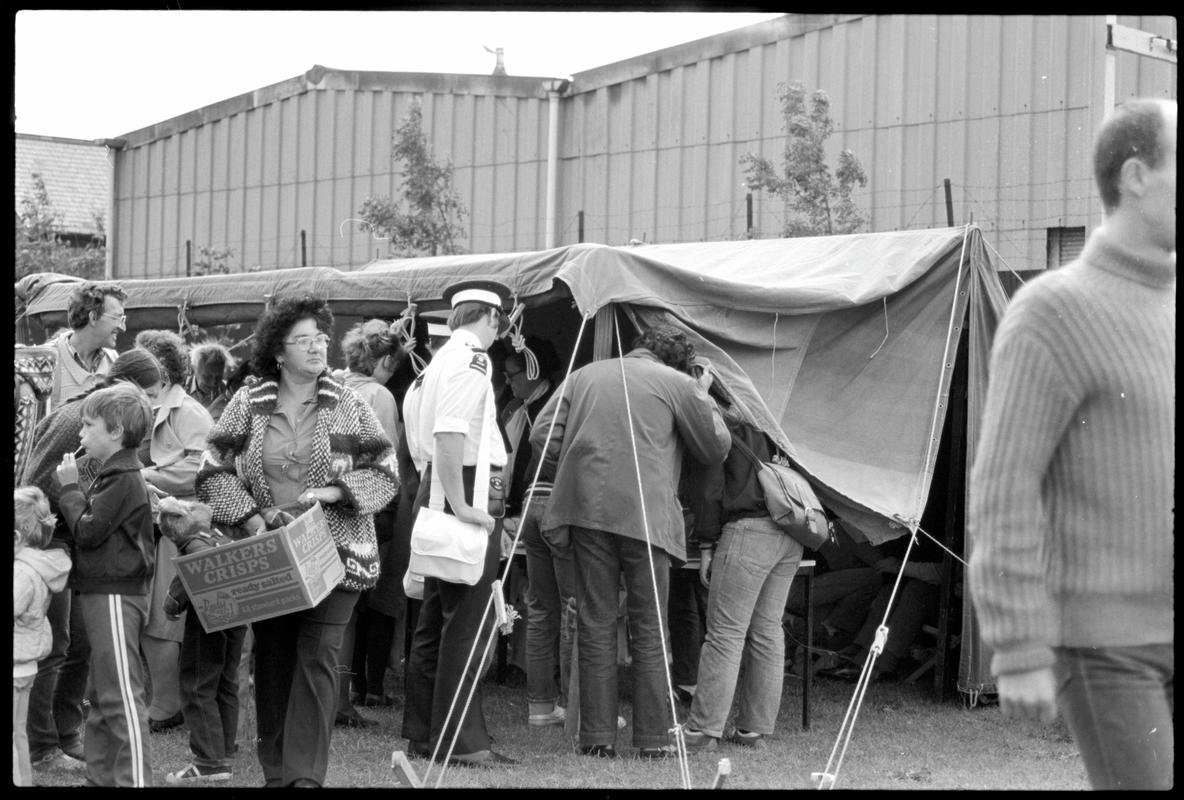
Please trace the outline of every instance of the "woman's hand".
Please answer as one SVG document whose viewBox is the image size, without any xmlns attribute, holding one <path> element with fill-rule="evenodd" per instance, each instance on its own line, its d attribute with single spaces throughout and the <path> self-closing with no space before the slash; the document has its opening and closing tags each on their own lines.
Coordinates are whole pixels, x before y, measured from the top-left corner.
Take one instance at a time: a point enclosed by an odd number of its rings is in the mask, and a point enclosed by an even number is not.
<svg viewBox="0 0 1184 800">
<path fill-rule="evenodd" d="M 327 486 L 307 490 L 300 495 L 300 502 L 305 509 L 310 508 L 318 502 L 324 505 L 338 503 L 345 499 L 345 493 L 339 486 Z"/>
<path fill-rule="evenodd" d="M 76 459 L 73 453 L 64 453 L 60 463 L 56 468 L 56 475 L 60 485 L 63 486 L 78 482 L 78 471 Z"/>
<path fill-rule="evenodd" d="M 243 529 L 247 530 L 250 535 L 257 535 L 266 532 L 267 528 L 265 520 L 261 514 L 256 514 L 243 522 L 241 526 Z"/>
</svg>

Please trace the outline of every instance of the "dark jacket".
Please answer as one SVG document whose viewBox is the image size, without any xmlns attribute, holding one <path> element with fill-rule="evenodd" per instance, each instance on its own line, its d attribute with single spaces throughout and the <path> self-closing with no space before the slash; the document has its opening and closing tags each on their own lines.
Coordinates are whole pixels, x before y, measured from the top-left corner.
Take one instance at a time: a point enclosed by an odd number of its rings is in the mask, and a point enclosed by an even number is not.
<svg viewBox="0 0 1184 800">
<path fill-rule="evenodd" d="M 695 537 L 700 545 L 718 542 L 723 524 L 740 518 L 763 516 L 768 514 L 763 491 L 756 476 L 756 470 L 750 458 L 733 445 L 722 465 L 700 466 L 692 471 L 686 493 L 690 509 L 695 519 Z M 762 462 L 771 459 L 772 451 L 767 435 L 747 423 L 728 420 L 728 429 L 733 438 L 743 441 Z"/>
<path fill-rule="evenodd" d="M 519 441 L 512 444 L 516 454 L 513 473 L 510 477 L 506 498 L 506 515 L 513 517 L 521 513 L 526 491 L 538 468 L 538 456 L 533 450 L 530 443 L 531 429 L 534 421 L 545 406 L 557 387 L 553 383 L 549 390 L 527 406 L 528 423 L 524 429 Z"/>
<path fill-rule="evenodd" d="M 554 487 L 541 526 L 545 530 L 566 526 L 577 526 L 646 541 L 637 481 L 639 470 L 651 543 L 678 560 L 686 560 L 684 515 L 676 496 L 684 454 L 704 464 L 719 463 L 725 456 L 731 443 L 725 425 L 708 393 L 690 376 L 664 365 L 652 352 L 638 347 L 622 358 L 593 362 L 572 373 L 535 420 L 530 441 L 540 452 L 545 470 L 554 470 Z M 629 409 L 622 388 L 622 371 L 629 388 Z M 552 438 L 547 440 L 552 418 L 555 424 Z M 634 438 L 640 471 L 634 460 Z"/>
<path fill-rule="evenodd" d="M 148 593 L 155 566 L 154 528 L 148 487 L 141 473 L 142 465 L 133 448 L 124 448 L 113 455 L 100 467 L 97 477 L 85 495 L 75 482 L 62 487 L 59 506 L 73 536 L 72 569 L 68 585 L 82 593 L 139 595 Z"/>
</svg>

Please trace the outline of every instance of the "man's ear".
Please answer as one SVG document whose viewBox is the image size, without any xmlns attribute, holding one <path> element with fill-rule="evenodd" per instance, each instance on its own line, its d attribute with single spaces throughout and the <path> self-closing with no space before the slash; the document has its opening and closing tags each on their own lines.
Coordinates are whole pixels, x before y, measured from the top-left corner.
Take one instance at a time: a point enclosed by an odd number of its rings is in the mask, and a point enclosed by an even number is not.
<svg viewBox="0 0 1184 800">
<path fill-rule="evenodd" d="M 1123 192 L 1140 198 L 1145 191 L 1146 179 L 1149 168 L 1147 164 L 1139 158 L 1132 156 L 1125 161 L 1120 169 L 1119 182 Z"/>
</svg>

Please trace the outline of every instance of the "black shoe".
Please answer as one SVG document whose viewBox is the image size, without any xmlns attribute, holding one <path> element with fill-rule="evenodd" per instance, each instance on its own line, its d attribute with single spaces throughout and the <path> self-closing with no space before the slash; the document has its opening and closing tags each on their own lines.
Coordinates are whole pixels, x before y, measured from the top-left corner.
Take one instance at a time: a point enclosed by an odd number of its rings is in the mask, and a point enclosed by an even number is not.
<svg viewBox="0 0 1184 800">
<path fill-rule="evenodd" d="M 374 725 L 375 721 L 364 717 L 355 710 L 351 712 L 338 712 L 335 719 L 335 726 L 339 727 L 362 728 Z"/>
<path fill-rule="evenodd" d="M 672 745 L 657 747 L 647 747 L 639 748 L 637 758 L 644 760 L 658 760 L 676 756 L 676 748 Z"/>
<path fill-rule="evenodd" d="M 153 733 L 158 733 L 167 731 L 180 726 L 185 723 L 183 713 L 179 711 L 173 715 L 162 720 L 155 720 L 149 719 L 149 730 Z"/>
<path fill-rule="evenodd" d="M 515 766 L 520 763 L 514 759 L 492 750 L 487 750 L 472 754 L 452 755 L 448 762 L 454 765 L 478 768 L 493 768 L 503 766 Z"/>
<path fill-rule="evenodd" d="M 580 747 L 580 754 L 588 756 L 609 759 L 614 759 L 618 757 L 617 751 L 613 745 L 607 745 L 599 744 L 597 745 L 588 745 Z"/>
<path fill-rule="evenodd" d="M 405 752 L 409 757 L 420 758 L 429 758 L 432 751 L 430 745 L 424 742 L 409 741 Z"/>
<path fill-rule="evenodd" d="M 738 729 L 734 729 L 726 736 L 726 740 L 730 743 L 744 747 L 757 747 L 759 742 L 766 738 L 762 734 Z"/>
</svg>

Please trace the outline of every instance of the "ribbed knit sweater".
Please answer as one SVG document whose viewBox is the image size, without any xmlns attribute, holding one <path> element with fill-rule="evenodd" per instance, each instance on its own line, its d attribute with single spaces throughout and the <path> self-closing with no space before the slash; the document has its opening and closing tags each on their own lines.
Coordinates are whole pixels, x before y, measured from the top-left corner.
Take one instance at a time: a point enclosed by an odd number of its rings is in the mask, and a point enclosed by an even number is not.
<svg viewBox="0 0 1184 800">
<path fill-rule="evenodd" d="M 984 641 L 993 649 L 992 672 L 998 675 L 1052 666 L 1055 647 L 1129 646 L 1173 642 L 1173 564 L 1175 400 L 1175 257 L 1153 260 L 1139 257 L 1096 231 L 1092 234 L 1079 260 L 1037 278 L 1018 292 L 1003 317 L 993 344 L 983 422 L 971 477 L 968 527 L 973 539 L 968 578 Z"/>
</svg>

